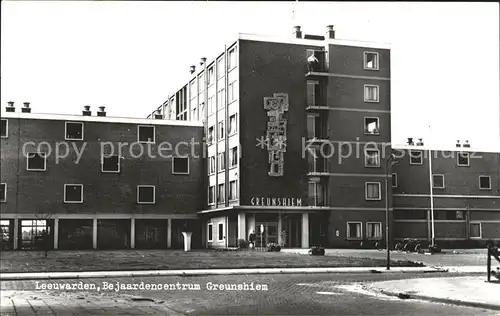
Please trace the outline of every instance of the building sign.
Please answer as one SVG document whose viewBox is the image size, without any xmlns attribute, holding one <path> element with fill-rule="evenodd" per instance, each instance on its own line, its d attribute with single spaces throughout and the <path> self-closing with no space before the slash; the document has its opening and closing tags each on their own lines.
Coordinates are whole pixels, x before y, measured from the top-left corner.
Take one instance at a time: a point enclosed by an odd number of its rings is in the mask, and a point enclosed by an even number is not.
<svg viewBox="0 0 500 316">
<path fill-rule="evenodd" d="M 272 97 L 264 97 L 264 108 L 267 112 L 268 119 L 266 136 L 268 153 L 269 153 L 269 169 L 268 174 L 269 176 L 278 177 L 283 176 L 284 170 L 284 153 L 286 152 L 287 130 L 287 121 L 283 115 L 289 110 L 288 94 L 284 93 L 274 93 Z"/>
<path fill-rule="evenodd" d="M 251 200 L 251 205 L 254 206 L 298 206 L 298 207 L 302 206 L 302 199 L 300 198 L 292 198 L 284 197 L 280 198 L 260 197 L 252 197 Z"/>
</svg>

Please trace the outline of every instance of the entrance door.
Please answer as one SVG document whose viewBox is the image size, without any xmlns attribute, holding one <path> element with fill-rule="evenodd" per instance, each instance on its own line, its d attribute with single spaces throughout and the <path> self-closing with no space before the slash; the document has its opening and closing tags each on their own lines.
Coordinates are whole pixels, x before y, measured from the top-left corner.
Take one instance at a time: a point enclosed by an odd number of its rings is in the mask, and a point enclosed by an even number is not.
<svg viewBox="0 0 500 316">
<path fill-rule="evenodd" d="M 266 247 L 267 244 L 272 243 L 277 243 L 278 241 L 278 223 L 276 222 L 256 222 L 256 247 Z M 261 237 L 260 226 L 263 225 L 264 227 L 264 231 L 262 235 L 262 238 Z"/>
</svg>

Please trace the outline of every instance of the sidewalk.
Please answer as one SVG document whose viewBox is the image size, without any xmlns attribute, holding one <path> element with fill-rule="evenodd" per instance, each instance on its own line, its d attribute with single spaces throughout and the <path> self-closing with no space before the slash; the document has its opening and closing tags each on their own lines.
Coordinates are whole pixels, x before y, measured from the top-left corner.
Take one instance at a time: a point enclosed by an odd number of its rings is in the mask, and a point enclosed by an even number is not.
<svg viewBox="0 0 500 316">
<path fill-rule="evenodd" d="M 436 302 L 466 306 L 476 307 L 496 310 L 500 310 L 500 281 L 490 283 L 486 282 L 486 275 L 467 277 L 433 278 L 413 279 L 378 282 L 366 286 L 365 288 L 373 291 L 380 292 L 385 295 L 396 296 L 402 299 L 418 299 Z"/>
<path fill-rule="evenodd" d="M 133 277 L 156 276 L 194 276 L 217 275 L 229 275 L 268 274 L 289 274 L 298 273 L 302 274 L 311 273 L 421 273 L 444 272 L 443 270 L 430 267 L 392 267 L 388 272 L 385 268 L 379 267 L 338 267 L 334 268 L 267 268 L 245 269 L 210 269 L 188 270 L 154 270 L 132 271 L 100 271 L 78 272 L 49 272 L 27 273 L 0 273 L 0 281 L 57 279 L 103 278 L 116 277 Z"/>
</svg>

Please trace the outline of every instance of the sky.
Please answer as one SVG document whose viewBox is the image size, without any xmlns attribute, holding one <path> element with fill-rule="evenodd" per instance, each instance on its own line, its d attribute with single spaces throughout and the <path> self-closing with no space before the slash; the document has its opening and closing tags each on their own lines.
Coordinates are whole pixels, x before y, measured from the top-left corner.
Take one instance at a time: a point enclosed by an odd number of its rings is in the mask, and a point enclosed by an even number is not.
<svg viewBox="0 0 500 316">
<path fill-rule="evenodd" d="M 304 33 L 324 35 L 327 25 L 334 24 L 338 39 L 391 43 L 391 78 L 392 138 L 394 144 L 402 144 L 408 137 L 421 138 L 430 146 L 454 146 L 457 140 L 469 140 L 473 148 L 487 150 L 500 149 L 499 3 L 329 2 L 188 2 L 48 1 L 1 1 L 1 99 L 3 112 L 7 101 L 15 101 L 17 106 L 28 100 L 36 113 L 80 114 L 84 105 L 91 105 L 95 112 L 99 106 L 105 106 L 109 116 L 145 117 L 166 100 L 169 93 L 175 92 L 189 77 L 189 65 L 198 65 L 201 57 L 212 59 L 240 32 L 284 37 L 292 35 L 294 25 L 300 25 Z"/>
</svg>

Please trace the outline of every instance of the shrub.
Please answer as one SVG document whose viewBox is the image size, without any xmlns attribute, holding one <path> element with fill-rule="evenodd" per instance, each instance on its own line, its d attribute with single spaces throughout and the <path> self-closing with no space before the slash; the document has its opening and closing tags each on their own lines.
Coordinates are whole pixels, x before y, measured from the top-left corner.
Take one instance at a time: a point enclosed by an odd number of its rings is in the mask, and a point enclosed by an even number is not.
<svg viewBox="0 0 500 316">
<path fill-rule="evenodd" d="M 325 255 L 325 251 L 324 247 L 320 246 L 313 246 L 309 249 L 309 253 L 310 255 L 323 256 Z"/>
<path fill-rule="evenodd" d="M 270 243 L 268 244 L 267 245 L 267 251 L 270 252 L 279 252 L 281 250 L 281 246 L 279 244 L 275 243 Z"/>
<path fill-rule="evenodd" d="M 244 239 L 239 239 L 238 242 L 238 248 L 241 249 L 248 249 L 249 245 L 249 242 Z"/>
</svg>

